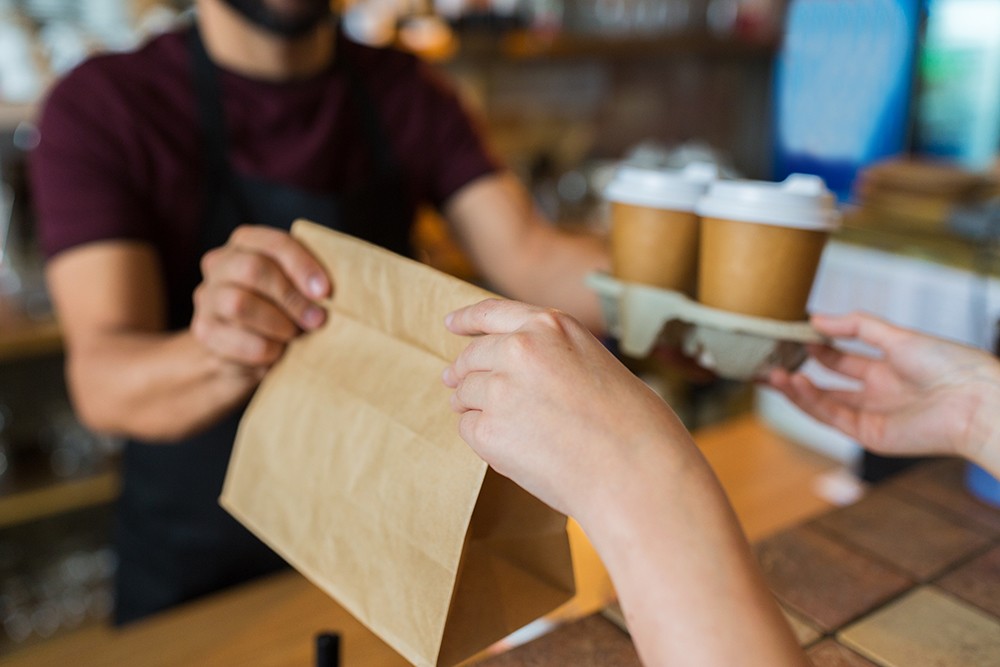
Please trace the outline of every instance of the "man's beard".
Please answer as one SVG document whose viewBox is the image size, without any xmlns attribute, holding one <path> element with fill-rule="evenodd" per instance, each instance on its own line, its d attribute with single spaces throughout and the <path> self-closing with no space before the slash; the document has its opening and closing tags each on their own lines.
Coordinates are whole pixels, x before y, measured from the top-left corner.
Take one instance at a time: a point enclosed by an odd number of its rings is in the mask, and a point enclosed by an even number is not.
<svg viewBox="0 0 1000 667">
<path fill-rule="evenodd" d="M 331 12 L 329 0 L 311 0 L 303 10 L 293 15 L 288 12 L 277 11 L 270 7 L 265 0 L 224 0 L 224 2 L 234 9 L 255 25 L 267 31 L 282 37 L 291 38 L 300 37 L 308 33 L 330 16 Z"/>
</svg>

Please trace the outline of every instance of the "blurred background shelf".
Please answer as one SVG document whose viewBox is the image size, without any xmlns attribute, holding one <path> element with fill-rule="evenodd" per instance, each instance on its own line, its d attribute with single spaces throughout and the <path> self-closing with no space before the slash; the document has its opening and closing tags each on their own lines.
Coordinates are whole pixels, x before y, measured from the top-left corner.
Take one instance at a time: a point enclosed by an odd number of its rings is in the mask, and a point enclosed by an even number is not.
<svg viewBox="0 0 1000 667">
<path fill-rule="evenodd" d="M 751 58 L 770 59 L 776 54 L 779 45 L 777 41 L 766 41 L 758 42 L 728 38 L 718 38 L 706 33 L 685 33 L 661 36 L 618 36 L 563 33 L 553 37 L 549 37 L 528 31 L 515 30 L 503 35 L 499 41 L 499 53 L 508 59 L 516 60 L 566 59 L 571 58 L 592 57 L 604 59 L 629 59 L 688 55 L 723 58 Z"/>
<path fill-rule="evenodd" d="M 67 512 L 110 503 L 118 497 L 121 483 L 117 460 L 112 458 L 91 473 L 64 479 L 57 478 L 42 466 L 21 466 L 16 472 L 12 470 L 0 480 L 0 529 L 54 516 Z"/>
<path fill-rule="evenodd" d="M 611 62 L 687 56 L 724 59 L 770 60 L 777 54 L 780 44 L 776 39 L 752 40 L 733 37 L 718 37 L 706 32 L 688 32 L 654 35 L 629 34 L 617 35 L 564 32 L 549 34 L 523 29 L 500 31 L 467 29 L 458 31 L 460 46 L 452 59 L 473 58 L 516 62 L 531 61 L 594 59 Z"/>
<path fill-rule="evenodd" d="M 58 325 L 54 319 L 35 321 L 22 318 L 14 318 L 6 319 L 0 316 L 0 363 L 10 361 L 59 353 L 62 348 L 62 338 Z"/>
</svg>

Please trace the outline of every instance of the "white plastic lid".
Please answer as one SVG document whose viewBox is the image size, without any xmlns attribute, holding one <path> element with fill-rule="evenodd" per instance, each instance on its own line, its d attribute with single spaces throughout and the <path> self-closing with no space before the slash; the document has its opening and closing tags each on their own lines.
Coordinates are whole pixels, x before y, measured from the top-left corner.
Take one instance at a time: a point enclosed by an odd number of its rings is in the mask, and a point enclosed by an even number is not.
<svg viewBox="0 0 1000 667">
<path fill-rule="evenodd" d="M 634 205 L 693 212 L 695 207 L 710 185 L 718 176 L 718 170 L 715 165 L 704 162 L 695 162 L 680 170 L 670 170 L 624 165 L 617 169 L 613 178 L 604 193 L 605 198 L 610 201 Z"/>
<path fill-rule="evenodd" d="M 840 217 L 834 198 L 820 177 L 806 174 L 792 174 L 780 183 L 744 180 L 718 181 L 713 184 L 697 206 L 695 211 L 702 217 L 726 219 L 804 229 L 831 230 L 839 227 Z"/>
</svg>

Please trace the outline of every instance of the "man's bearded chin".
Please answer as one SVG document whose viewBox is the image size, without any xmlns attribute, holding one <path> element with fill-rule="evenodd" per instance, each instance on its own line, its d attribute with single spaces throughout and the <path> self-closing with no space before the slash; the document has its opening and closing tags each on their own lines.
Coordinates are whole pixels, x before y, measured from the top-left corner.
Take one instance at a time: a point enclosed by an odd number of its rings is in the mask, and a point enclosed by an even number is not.
<svg viewBox="0 0 1000 667">
<path fill-rule="evenodd" d="M 225 0 L 223 1 L 256 26 L 278 36 L 289 38 L 301 37 L 311 31 L 324 21 L 329 19 L 331 12 L 329 0 L 311 0 L 299 2 L 302 10 L 294 12 L 278 10 L 269 5 L 267 0 Z"/>
</svg>

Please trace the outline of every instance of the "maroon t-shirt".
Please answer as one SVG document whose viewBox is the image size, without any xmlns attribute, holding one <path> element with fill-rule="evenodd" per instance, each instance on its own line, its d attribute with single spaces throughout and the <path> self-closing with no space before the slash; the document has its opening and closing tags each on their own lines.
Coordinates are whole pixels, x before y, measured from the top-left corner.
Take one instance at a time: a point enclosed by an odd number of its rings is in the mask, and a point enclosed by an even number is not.
<svg viewBox="0 0 1000 667">
<path fill-rule="evenodd" d="M 145 240 L 156 246 L 170 275 L 198 260 L 199 227 L 203 218 L 203 149 L 193 82 L 193 64 L 187 48 L 186 31 L 162 35 L 134 53 L 103 55 L 88 60 L 63 79 L 51 92 L 40 119 L 41 142 L 29 159 L 42 251 L 49 257 L 79 244 L 112 239 Z M 353 191 L 371 173 L 373 152 L 366 139 L 345 72 L 333 66 L 327 71 L 305 80 L 277 83 L 255 80 L 224 70 L 219 75 L 228 130 L 230 162 L 238 173 L 316 193 Z M 455 94 L 437 75 L 415 57 L 395 50 L 369 48 L 342 38 L 338 48 L 352 61 L 371 97 L 395 159 L 404 174 L 411 200 L 440 206 L 463 185 L 498 168 Z"/>
</svg>

